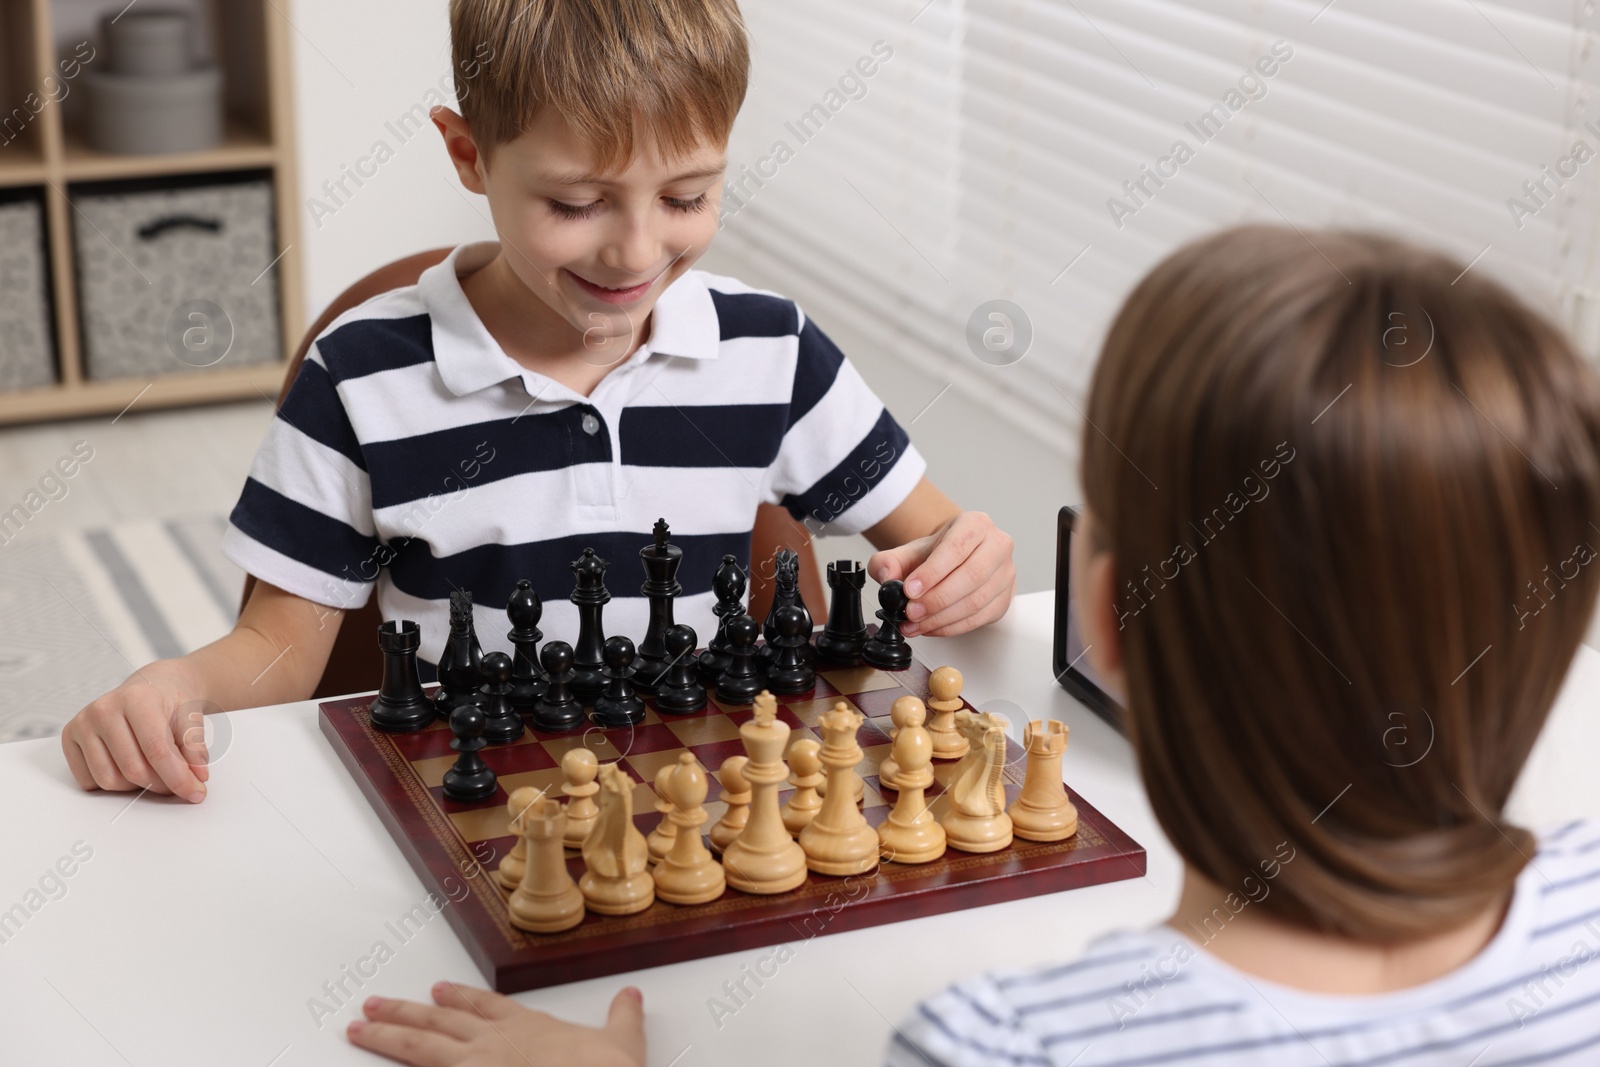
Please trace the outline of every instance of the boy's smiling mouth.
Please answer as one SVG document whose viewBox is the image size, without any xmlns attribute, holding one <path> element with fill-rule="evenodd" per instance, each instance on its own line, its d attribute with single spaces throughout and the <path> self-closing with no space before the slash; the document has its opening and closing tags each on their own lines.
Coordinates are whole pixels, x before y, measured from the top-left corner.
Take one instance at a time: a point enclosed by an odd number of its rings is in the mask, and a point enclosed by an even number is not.
<svg viewBox="0 0 1600 1067">
<path fill-rule="evenodd" d="M 584 278 L 567 268 L 562 268 L 565 273 L 573 279 L 581 291 L 597 299 L 611 304 L 624 305 L 633 303 L 645 296 L 658 278 L 628 288 L 613 288 L 602 286 Z"/>
</svg>

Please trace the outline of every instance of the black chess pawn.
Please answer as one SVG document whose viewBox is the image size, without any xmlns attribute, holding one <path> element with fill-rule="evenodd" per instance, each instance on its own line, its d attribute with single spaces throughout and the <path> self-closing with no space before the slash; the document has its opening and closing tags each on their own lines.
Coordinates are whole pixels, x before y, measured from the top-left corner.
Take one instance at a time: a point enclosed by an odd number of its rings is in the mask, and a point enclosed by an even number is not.
<svg viewBox="0 0 1600 1067">
<path fill-rule="evenodd" d="M 747 614 L 741 614 L 729 620 L 727 624 L 730 663 L 717 680 L 715 690 L 717 701 L 727 704 L 750 704 L 766 683 L 756 665 L 756 641 L 758 626 L 755 620 Z"/>
<path fill-rule="evenodd" d="M 573 649 L 564 641 L 551 641 L 541 650 L 541 664 L 548 679 L 548 688 L 543 696 L 536 704 L 529 725 L 540 732 L 557 733 L 569 731 L 583 724 L 584 717 L 581 705 L 571 691 L 570 687 L 573 677 Z"/>
<path fill-rule="evenodd" d="M 605 639 L 603 625 L 603 607 L 611 599 L 603 578 L 609 563 L 599 557 L 593 548 L 586 548 L 579 559 L 569 565 L 576 578 L 575 588 L 568 598 L 579 610 L 579 631 L 577 641 L 573 648 L 575 677 L 570 685 L 574 694 L 584 706 L 591 706 L 604 688 L 603 660 L 602 656 Z"/>
<path fill-rule="evenodd" d="M 482 652 L 474 630 L 472 595 L 469 591 L 457 590 L 450 593 L 450 632 L 438 665 L 439 688 L 433 696 L 438 718 L 447 719 L 457 705 L 478 703 L 480 699 Z"/>
<path fill-rule="evenodd" d="M 487 720 L 482 709 L 474 704 L 466 703 L 455 706 L 448 721 L 455 736 L 449 746 L 460 754 L 455 763 L 443 776 L 443 790 L 447 798 L 463 803 L 473 803 L 486 800 L 495 794 L 497 781 L 495 773 L 483 760 L 479 753 L 487 743 L 482 736 Z"/>
<path fill-rule="evenodd" d="M 507 636 L 513 647 L 512 694 L 512 703 L 519 713 L 529 716 L 548 686 L 548 682 L 539 664 L 538 643 L 544 638 L 538 624 L 542 616 L 542 602 L 529 581 L 525 579 L 518 582 L 507 604 L 506 612 L 512 627 Z"/>
<path fill-rule="evenodd" d="M 809 634 L 808 617 L 804 610 L 794 605 L 785 605 L 779 609 L 776 618 L 776 635 L 773 640 L 774 654 L 767 672 L 767 688 L 776 694 L 793 695 L 807 692 L 814 688 L 816 677 L 815 671 L 808 661 L 807 651 Z"/>
<path fill-rule="evenodd" d="M 907 620 L 906 610 L 909 600 L 899 579 L 881 584 L 879 591 L 880 610 L 875 614 L 881 622 L 877 630 L 866 642 L 863 649 L 863 659 L 866 664 L 883 670 L 894 671 L 907 669 L 912 661 L 912 651 L 900 629 Z"/>
<path fill-rule="evenodd" d="M 670 660 L 665 647 L 665 634 L 674 624 L 674 598 L 681 594 L 682 587 L 675 577 L 683 555 L 683 549 L 669 543 L 670 529 L 664 519 L 658 519 L 653 531 L 654 541 L 639 552 L 647 576 L 640 592 L 649 599 L 649 619 L 646 632 L 639 644 L 633 684 L 638 693 L 654 695 Z"/>
<path fill-rule="evenodd" d="M 867 572 L 855 560 L 841 560 L 828 564 L 827 579 L 830 590 L 830 606 L 825 630 L 815 639 L 815 649 L 819 658 L 829 663 L 847 666 L 860 665 L 863 648 L 868 636 L 861 599 Z"/>
<path fill-rule="evenodd" d="M 606 680 L 603 691 L 594 703 L 592 719 L 595 725 L 604 728 L 621 728 L 640 724 L 645 717 L 645 702 L 634 690 L 632 683 L 636 651 L 632 640 L 624 636 L 614 636 L 606 641 L 603 650 Z"/>
<path fill-rule="evenodd" d="M 375 728 L 391 733 L 408 733 L 421 730 L 435 721 L 436 711 L 424 693 L 418 670 L 417 654 L 420 644 L 420 627 L 414 620 L 393 620 L 378 626 L 378 640 L 384 659 L 381 689 L 370 710 L 371 723 Z"/>
<path fill-rule="evenodd" d="M 699 658 L 697 666 L 699 677 L 707 685 L 713 685 L 727 667 L 729 662 L 728 651 L 727 624 L 733 618 L 744 613 L 744 600 L 747 584 L 747 575 L 733 554 L 724 555 L 713 579 L 713 591 L 716 597 L 713 613 L 719 620 L 716 632 Z"/>
<path fill-rule="evenodd" d="M 483 662 L 483 671 L 486 681 L 483 690 L 483 708 L 486 720 L 483 736 L 487 744 L 505 744 L 519 739 L 525 731 L 523 719 L 512 704 L 512 659 L 505 653 L 496 651 L 485 655 Z"/>
<path fill-rule="evenodd" d="M 683 714 L 703 709 L 707 702 L 706 688 L 697 679 L 697 661 L 692 653 L 698 641 L 695 631 L 687 625 L 679 624 L 668 628 L 664 638 L 664 645 L 668 658 L 668 666 L 657 687 L 655 702 L 659 710 L 666 713 Z"/>
</svg>

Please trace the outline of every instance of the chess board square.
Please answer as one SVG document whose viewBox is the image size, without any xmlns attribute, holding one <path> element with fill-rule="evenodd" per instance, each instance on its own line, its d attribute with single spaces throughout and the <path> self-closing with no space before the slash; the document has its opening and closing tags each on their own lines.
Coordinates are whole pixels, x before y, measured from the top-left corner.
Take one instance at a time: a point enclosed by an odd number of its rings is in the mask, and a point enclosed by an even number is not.
<svg viewBox="0 0 1600 1067">
<path fill-rule="evenodd" d="M 625 756 L 681 747 L 683 742 L 669 726 L 658 721 L 654 723 L 646 723 L 636 726 L 602 731 L 603 736 L 610 741 L 620 755 Z"/>
<path fill-rule="evenodd" d="M 909 695 L 906 691 L 898 689 L 881 689 L 859 694 L 855 697 L 856 706 L 869 718 L 888 718 L 891 714 L 893 703 L 900 698 Z M 933 713 L 930 708 L 927 714 L 930 719 Z"/>
<path fill-rule="evenodd" d="M 840 690 L 829 681 L 823 670 L 819 669 L 812 695 L 813 699 L 818 700 L 836 698 L 841 695 Z M 836 670 L 841 668 L 830 668 Z"/>
<path fill-rule="evenodd" d="M 708 773 L 714 774 L 728 758 L 746 755 L 743 744 L 738 738 L 725 741 L 721 741 L 695 745 L 691 749 Z"/>
<path fill-rule="evenodd" d="M 540 742 L 540 746 L 547 752 L 558 765 L 568 751 L 578 748 L 587 748 L 594 753 L 598 762 L 615 762 L 622 754 L 611 741 L 598 729 L 591 728 L 581 733 L 574 733 L 563 735 L 547 741 Z"/>
<path fill-rule="evenodd" d="M 889 744 L 890 739 L 886 732 L 878 728 L 872 720 L 867 720 L 857 729 L 857 743 L 865 747 Z"/>
<path fill-rule="evenodd" d="M 449 744 L 453 739 L 453 733 L 442 723 L 437 723 L 414 734 L 396 735 L 386 735 L 402 758 L 408 761 L 424 760 L 454 754 Z"/>
<path fill-rule="evenodd" d="M 626 767 L 638 778 L 647 783 L 653 783 L 657 774 L 664 767 L 677 763 L 681 755 L 686 749 L 680 747 L 674 749 L 643 753 L 632 753 L 625 758 Z M 702 763 L 702 771 L 707 770 Z"/>
<path fill-rule="evenodd" d="M 450 799 L 444 795 L 442 787 L 430 787 L 428 791 L 441 811 L 447 816 L 487 807 L 498 807 L 503 811 L 509 799 L 505 791 L 499 787 L 497 782 L 496 791 L 487 800 L 465 804 Z"/>
<path fill-rule="evenodd" d="M 838 703 L 842 702 L 852 709 L 859 711 L 862 709 L 852 700 L 837 694 L 827 698 L 785 702 L 782 706 L 788 709 L 797 720 L 809 726 L 816 726 L 823 714 L 830 710 Z"/>
<path fill-rule="evenodd" d="M 706 715 L 666 721 L 664 725 L 671 730 L 683 745 L 692 746 L 713 742 L 739 739 L 738 725 L 721 715 Z"/>
<path fill-rule="evenodd" d="M 545 748 L 538 744 L 516 744 L 482 749 L 480 753 L 486 763 L 496 772 L 497 776 L 522 772 L 555 768 L 558 764 Z"/>
<path fill-rule="evenodd" d="M 876 777 L 880 764 L 892 753 L 892 746 L 886 743 L 881 743 L 863 746 L 863 759 L 857 769 L 864 779 L 870 776 Z"/>
<path fill-rule="evenodd" d="M 546 768 L 535 770 L 501 775 L 498 780 L 502 789 L 507 792 L 508 796 L 520 788 L 529 787 L 546 792 L 550 796 L 557 799 L 564 799 L 565 795 L 562 790 L 564 776 L 560 768 Z"/>
<path fill-rule="evenodd" d="M 820 672 L 820 676 L 825 679 L 838 693 L 853 695 L 877 690 L 902 688 L 894 673 L 886 672 L 873 667 L 864 666 L 836 668 Z"/>
<path fill-rule="evenodd" d="M 508 808 L 503 803 L 488 807 L 480 807 L 454 813 L 447 816 L 465 841 L 472 842 L 510 836 Z M 481 864 L 485 861 L 485 856 L 474 854 Z"/>
</svg>

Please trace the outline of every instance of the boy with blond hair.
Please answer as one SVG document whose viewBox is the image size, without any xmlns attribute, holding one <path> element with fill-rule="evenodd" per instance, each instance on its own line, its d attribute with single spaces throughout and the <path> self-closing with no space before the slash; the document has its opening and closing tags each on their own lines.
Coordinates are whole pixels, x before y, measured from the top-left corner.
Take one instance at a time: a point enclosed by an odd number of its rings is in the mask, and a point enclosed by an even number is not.
<svg viewBox="0 0 1600 1067">
<path fill-rule="evenodd" d="M 678 615 L 706 638 L 713 630 L 711 577 L 724 553 L 747 563 L 757 505 L 781 504 L 814 533 L 863 533 L 879 550 L 867 563 L 876 580 L 902 579 L 910 599 L 908 634 L 956 634 L 999 618 L 1015 589 L 1011 541 L 985 514 L 962 511 L 925 478 L 922 456 L 842 353 L 792 301 L 693 268 L 716 233 L 728 138 L 747 86 L 747 34 L 734 0 L 455 0 L 450 11 L 461 114 L 441 106 L 432 114 L 462 185 L 487 198 L 498 241 L 460 247 L 413 285 L 376 297 L 339 318 L 317 338 L 262 446 L 223 540 L 224 552 L 259 581 L 232 633 L 189 656 L 150 664 L 81 711 L 62 732 L 64 753 L 80 786 L 205 796 L 205 752 L 181 708 L 259 706 L 307 698 L 324 670 L 342 612 L 377 594 L 384 617 L 420 623 L 425 681 L 446 639 L 450 592 L 472 591 L 485 650 L 509 651 L 502 606 L 519 578 L 529 578 L 545 604 L 544 633 L 572 642 L 578 626 L 569 563 L 590 546 L 611 561 L 631 557 L 665 515 L 684 554 Z M 641 635 L 648 619 L 644 597 L 615 597 L 605 620 L 611 633 Z"/>
</svg>

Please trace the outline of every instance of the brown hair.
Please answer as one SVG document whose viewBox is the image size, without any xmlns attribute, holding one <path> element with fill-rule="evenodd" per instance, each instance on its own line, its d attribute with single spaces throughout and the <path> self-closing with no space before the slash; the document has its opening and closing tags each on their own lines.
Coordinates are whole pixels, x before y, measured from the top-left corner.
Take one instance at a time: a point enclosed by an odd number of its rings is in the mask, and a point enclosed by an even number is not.
<svg viewBox="0 0 1600 1067">
<path fill-rule="evenodd" d="M 667 156 L 684 154 L 703 142 L 726 143 L 747 88 L 749 59 L 745 30 L 736 0 L 452 0 L 450 14 L 457 90 L 463 112 L 483 153 L 521 134 L 546 107 L 556 109 L 607 172 L 624 168 L 635 152 L 635 121 L 642 121 Z"/>
<path fill-rule="evenodd" d="M 1133 742 L 1156 817 L 1186 861 L 1218 885 L 1231 888 L 1294 849 L 1260 906 L 1291 922 L 1366 941 L 1398 941 L 1450 929 L 1501 899 L 1536 848 L 1531 834 L 1506 822 L 1502 809 L 1545 719 L 1597 601 L 1600 507 L 1600 396 L 1594 374 L 1556 329 L 1500 285 L 1448 256 L 1373 234 L 1240 226 L 1187 245 L 1158 265 L 1129 295 L 1107 337 L 1093 382 L 1082 461 L 1085 496 L 1114 559 Z"/>
</svg>

